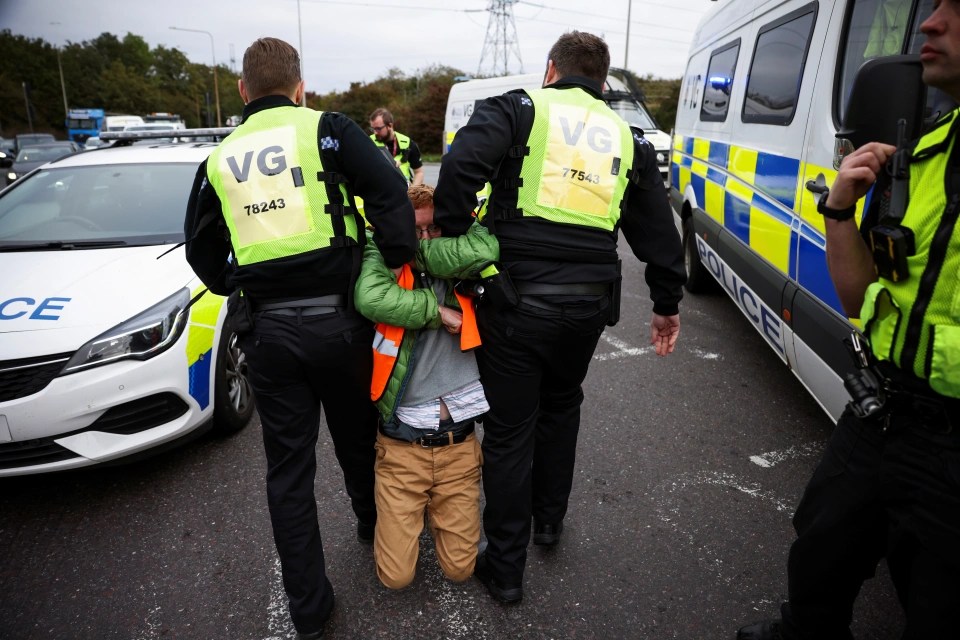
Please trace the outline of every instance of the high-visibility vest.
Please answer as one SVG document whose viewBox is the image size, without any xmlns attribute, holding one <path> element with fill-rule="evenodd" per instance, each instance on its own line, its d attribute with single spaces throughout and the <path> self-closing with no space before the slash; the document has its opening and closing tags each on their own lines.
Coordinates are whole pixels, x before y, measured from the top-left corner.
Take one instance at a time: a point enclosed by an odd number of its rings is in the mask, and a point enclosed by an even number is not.
<svg viewBox="0 0 960 640">
<path fill-rule="evenodd" d="M 950 171 L 949 158 L 960 134 L 960 110 L 955 109 L 941 120 L 938 126 L 921 137 L 912 152 L 909 167 L 909 203 L 901 224 L 913 231 L 917 250 L 907 258 L 909 277 L 896 282 L 881 277 L 867 288 L 860 316 L 873 353 L 879 360 L 893 362 L 902 370 L 927 381 L 934 392 L 960 399 L 960 287 L 957 276 L 960 272 L 960 227 L 956 220 L 958 211 L 953 211 L 953 222 L 945 219 L 955 205 L 948 202 L 948 197 L 959 198 L 960 194 L 947 194 L 945 175 Z"/>
<path fill-rule="evenodd" d="M 394 131 L 395 140 L 399 151 L 399 156 L 393 156 L 392 149 L 382 142 L 377 139 L 375 134 L 371 134 L 370 138 L 380 147 L 388 150 L 396 163 L 399 170 L 411 184 L 413 180 L 413 172 L 409 162 L 409 150 L 411 142 L 411 138 L 404 134 Z"/>
<path fill-rule="evenodd" d="M 207 178 L 219 197 L 237 263 L 242 266 L 310 252 L 329 247 L 356 245 L 360 237 L 355 217 L 347 212 L 343 204 L 332 203 L 328 186 L 320 177 L 327 175 L 317 143 L 318 131 L 322 112 L 293 106 L 265 109 L 252 115 L 223 141 L 212 153 L 207 162 Z M 343 184 L 338 184 L 340 202 L 349 202 Z"/>
<path fill-rule="evenodd" d="M 516 205 L 524 217 L 535 216 L 557 223 L 582 225 L 613 232 L 620 218 L 621 208 L 634 160 L 634 145 L 633 134 L 628 125 L 602 101 L 579 88 L 561 89 L 544 88 L 526 91 L 534 105 L 534 120 L 526 145 L 530 152 L 522 160 Z"/>
<path fill-rule="evenodd" d="M 403 327 L 381 323 L 376 324 L 373 346 L 373 373 L 371 381 L 371 400 L 375 402 L 383 395 L 397 362 L 405 331 Z M 465 351 L 479 347 L 481 343 L 473 302 L 470 296 L 454 291 L 461 308 L 462 320 L 460 336 L 460 349 Z M 408 290 L 413 290 L 414 278 L 410 265 L 404 264 L 398 277 L 398 286 Z"/>
</svg>

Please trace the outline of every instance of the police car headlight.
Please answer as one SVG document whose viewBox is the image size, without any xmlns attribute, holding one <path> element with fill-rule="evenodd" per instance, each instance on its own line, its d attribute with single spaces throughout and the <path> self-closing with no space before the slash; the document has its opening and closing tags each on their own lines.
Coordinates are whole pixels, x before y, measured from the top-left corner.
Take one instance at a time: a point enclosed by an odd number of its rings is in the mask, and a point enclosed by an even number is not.
<svg viewBox="0 0 960 640">
<path fill-rule="evenodd" d="M 7 177 L 7 179 L 11 180 L 16 180 L 18 176 L 17 175 L 16 173 L 11 171 L 12 172 L 8 172 Z"/>
<path fill-rule="evenodd" d="M 666 161 L 667 157 L 665 152 L 658 152 L 656 155 L 656 159 L 658 164 L 664 164 Z"/>
<path fill-rule="evenodd" d="M 191 299 L 188 289 L 183 289 L 160 303 L 133 317 L 90 341 L 78 350 L 63 369 L 64 374 L 74 372 L 124 359 L 146 360 L 160 354 L 176 342 L 186 326 L 187 310 Z"/>
</svg>

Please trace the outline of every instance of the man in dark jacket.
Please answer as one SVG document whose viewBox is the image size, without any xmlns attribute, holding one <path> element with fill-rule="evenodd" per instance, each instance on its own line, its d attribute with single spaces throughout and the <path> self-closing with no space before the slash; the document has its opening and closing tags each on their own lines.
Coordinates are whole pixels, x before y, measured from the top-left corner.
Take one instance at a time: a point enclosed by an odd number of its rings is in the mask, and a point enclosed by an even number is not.
<svg viewBox="0 0 960 640">
<path fill-rule="evenodd" d="M 352 308 L 352 291 L 361 265 L 364 226 L 354 206 L 353 193 L 364 197 L 368 217 L 375 226 L 374 238 L 387 265 L 397 268 L 413 258 L 416 248 L 413 210 L 406 196 L 406 182 L 357 125 L 339 113 L 324 113 L 298 107 L 304 90 L 297 51 L 288 42 L 262 37 L 245 51 L 239 91 L 245 103 L 242 122 L 199 168 L 186 213 L 187 260 L 212 292 L 231 296 L 229 315 L 246 360 L 262 424 L 267 463 L 267 498 L 291 616 L 300 638 L 319 638 L 334 606 L 334 591 L 326 575 L 314 493 L 316 466 L 315 447 L 323 408 L 355 514 L 361 541 L 372 542 L 376 518 L 373 471 L 377 413 L 369 398 L 373 326 Z"/>
<path fill-rule="evenodd" d="M 679 332 L 678 306 L 685 277 L 681 245 L 651 145 L 606 106 L 600 96 L 610 62 L 608 46 L 597 36 L 574 31 L 561 37 L 550 51 L 543 90 L 513 92 L 484 101 L 457 135 L 450 151 L 444 158 L 435 197 L 436 223 L 450 236 L 460 235 L 471 225 L 476 193 L 489 181 L 492 186 L 483 220 L 501 243 L 501 270 L 487 285 L 478 310 L 478 324 L 485 347 L 477 354 L 481 377 L 491 408 L 484 423 L 484 528 L 489 547 L 478 557 L 476 573 L 495 599 L 519 603 L 532 515 L 535 544 L 553 546 L 559 541 L 572 484 L 576 443 L 583 395 L 581 385 L 604 326 L 617 322 L 620 276 L 616 242 L 621 228 L 638 258 L 646 263 L 646 278 L 654 302 L 650 340 L 661 357 L 672 352 Z"/>
</svg>

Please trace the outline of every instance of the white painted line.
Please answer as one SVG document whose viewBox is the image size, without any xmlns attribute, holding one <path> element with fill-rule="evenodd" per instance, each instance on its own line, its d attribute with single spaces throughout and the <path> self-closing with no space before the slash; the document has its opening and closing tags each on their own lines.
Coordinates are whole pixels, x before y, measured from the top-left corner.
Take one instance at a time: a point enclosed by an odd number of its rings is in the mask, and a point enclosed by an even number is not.
<svg viewBox="0 0 960 640">
<path fill-rule="evenodd" d="M 694 348 L 690 350 L 692 354 L 702 359 L 709 360 L 721 360 L 724 358 L 721 354 L 710 352 L 708 352 L 698 348 Z"/>
<path fill-rule="evenodd" d="M 161 607 L 158 605 L 149 610 L 147 615 L 144 621 L 146 628 L 137 634 L 134 640 L 151 640 L 160 638 L 161 623 L 158 619 Z"/>
<path fill-rule="evenodd" d="M 480 639 L 489 637 L 488 631 L 484 626 L 484 618 L 474 598 L 465 586 L 475 581 L 471 578 L 460 584 L 454 583 L 445 577 L 436 558 L 433 540 L 426 527 L 420 538 L 421 563 L 417 563 L 423 568 L 423 573 L 415 578 L 415 582 L 423 582 L 427 587 L 432 597 L 425 599 L 437 601 L 438 609 L 445 612 L 441 621 L 442 632 L 436 635 L 447 640 Z"/>
<path fill-rule="evenodd" d="M 283 587 L 280 561 L 277 556 L 274 561 L 273 574 L 273 579 L 270 586 L 270 597 L 267 609 L 267 628 L 271 634 L 263 640 L 295 640 L 297 634 L 290 621 L 286 595 Z"/>
<path fill-rule="evenodd" d="M 653 346 L 640 348 L 632 347 L 626 343 L 611 335 L 605 333 L 601 335 L 601 339 L 614 347 L 618 351 L 600 354 L 594 354 L 593 359 L 597 361 L 603 361 L 641 355 L 655 351 Z"/>
<path fill-rule="evenodd" d="M 761 467 L 768 468 L 785 461 L 790 460 L 808 457 L 821 454 L 824 448 L 825 444 L 819 441 L 815 441 L 801 445 L 792 447 L 779 451 L 773 451 L 749 457 L 750 461 Z"/>
<path fill-rule="evenodd" d="M 684 513 L 685 505 L 679 495 L 675 498 L 671 498 L 670 494 L 678 494 L 689 490 L 696 491 L 699 486 L 714 486 L 737 491 L 771 505 L 779 512 L 792 515 L 793 507 L 771 492 L 763 490 L 758 484 L 749 482 L 730 473 L 701 471 L 693 473 L 683 474 L 675 480 L 667 482 L 663 487 L 667 495 L 664 504 L 656 506 L 657 517 L 674 531 L 676 539 L 683 541 L 692 548 L 696 549 L 701 565 L 723 583 L 731 585 L 740 581 L 739 569 L 728 570 L 725 565 L 725 559 L 721 557 L 722 549 L 708 540 L 699 540 L 693 532 L 686 530 L 681 523 L 689 520 L 689 516 Z M 699 527 L 694 526 L 694 531 L 699 532 Z"/>
</svg>

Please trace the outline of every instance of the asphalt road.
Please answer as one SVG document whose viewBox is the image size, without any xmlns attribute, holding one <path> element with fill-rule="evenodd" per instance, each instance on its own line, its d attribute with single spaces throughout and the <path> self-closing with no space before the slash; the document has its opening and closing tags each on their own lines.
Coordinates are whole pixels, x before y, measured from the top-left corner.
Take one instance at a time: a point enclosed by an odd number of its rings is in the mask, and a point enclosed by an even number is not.
<svg viewBox="0 0 960 640">
<path fill-rule="evenodd" d="M 574 491 L 561 545 L 552 550 L 530 547 L 523 604 L 508 608 L 493 602 L 475 579 L 457 585 L 442 578 L 429 539 L 424 536 L 416 581 L 404 591 L 390 592 L 376 581 L 371 550 L 356 541 L 353 518 L 328 436 L 321 430 L 317 494 L 328 569 L 337 592 L 337 607 L 326 636 L 332 639 L 448 640 L 513 639 L 731 639 L 739 625 L 776 614 L 786 589 L 785 562 L 793 534 L 789 519 L 833 425 L 723 294 L 687 297 L 681 305 L 682 332 L 676 353 L 657 359 L 648 346 L 649 301 L 640 264 L 622 242 L 625 278 L 621 323 L 605 332 L 587 378 Z M 263 455 L 257 418 L 244 431 L 228 439 L 208 437 L 134 465 L 66 474 L 0 480 L 0 638 L 8 640 L 51 638 L 158 640 L 166 638 L 268 640 L 292 638 L 263 492 Z M 890 640 L 899 637 L 903 622 L 884 566 L 866 585 L 855 609 L 854 632 L 858 640 Z"/>
</svg>

